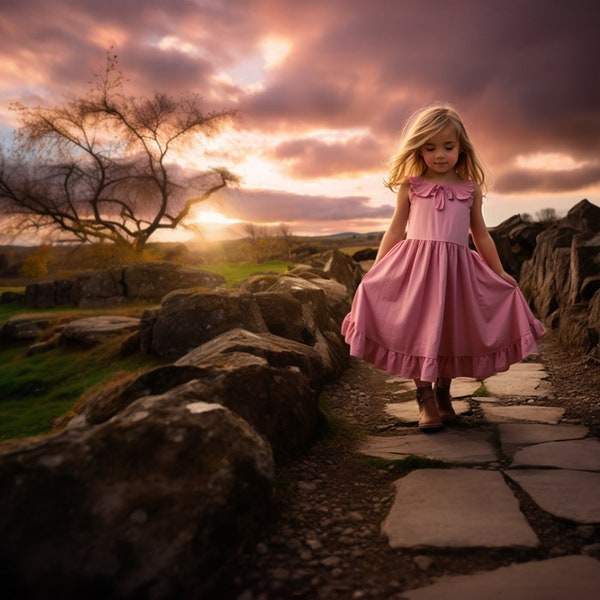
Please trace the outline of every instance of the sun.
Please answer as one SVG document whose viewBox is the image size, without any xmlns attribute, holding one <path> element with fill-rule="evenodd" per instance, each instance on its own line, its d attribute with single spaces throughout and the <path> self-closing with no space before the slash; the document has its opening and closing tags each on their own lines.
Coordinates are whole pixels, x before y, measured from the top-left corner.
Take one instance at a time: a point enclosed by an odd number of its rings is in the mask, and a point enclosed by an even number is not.
<svg viewBox="0 0 600 600">
<path fill-rule="evenodd" d="M 198 211 L 193 220 L 197 223 L 206 225 L 210 224 L 215 225 L 232 225 L 242 222 L 238 219 L 228 217 L 217 211 L 211 211 L 201 210 L 203 211 Z"/>
<path fill-rule="evenodd" d="M 291 52 L 292 48 L 292 43 L 288 40 L 280 37 L 270 36 L 262 40 L 260 47 L 262 52 L 266 70 L 273 70 L 282 64 Z"/>
</svg>

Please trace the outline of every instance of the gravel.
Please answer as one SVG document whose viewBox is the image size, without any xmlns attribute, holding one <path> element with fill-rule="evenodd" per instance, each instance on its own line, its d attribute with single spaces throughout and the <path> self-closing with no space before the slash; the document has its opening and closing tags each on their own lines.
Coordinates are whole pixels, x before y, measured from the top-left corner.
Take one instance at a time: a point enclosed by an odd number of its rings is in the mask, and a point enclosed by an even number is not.
<svg viewBox="0 0 600 600">
<path fill-rule="evenodd" d="M 541 540 L 540 548 L 531 549 L 429 549 L 392 550 L 380 532 L 380 526 L 393 501 L 392 483 L 408 472 L 423 465 L 417 461 L 401 464 L 367 458 L 353 451 L 361 436 L 406 428 L 383 411 L 390 398 L 389 376 L 359 361 L 352 360 L 351 366 L 340 380 L 327 387 L 323 395 L 330 425 L 304 453 L 278 468 L 274 511 L 269 527 L 263 531 L 258 543 L 237 560 L 226 583 L 216 597 L 235 600 L 264 600 L 292 598 L 315 599 L 400 599 L 404 590 L 428 585 L 441 575 L 464 574 L 493 569 L 513 563 L 574 554 L 600 555 L 600 527 L 589 525 L 581 526 L 556 518 L 541 510 L 510 481 L 525 515 Z M 556 397 L 538 403 L 566 407 L 565 420 L 588 425 L 593 435 L 600 436 L 600 364 L 563 350 L 550 333 L 544 340 L 538 358 L 547 368 Z M 461 419 L 460 427 L 478 429 L 489 427 L 477 411 Z"/>
</svg>

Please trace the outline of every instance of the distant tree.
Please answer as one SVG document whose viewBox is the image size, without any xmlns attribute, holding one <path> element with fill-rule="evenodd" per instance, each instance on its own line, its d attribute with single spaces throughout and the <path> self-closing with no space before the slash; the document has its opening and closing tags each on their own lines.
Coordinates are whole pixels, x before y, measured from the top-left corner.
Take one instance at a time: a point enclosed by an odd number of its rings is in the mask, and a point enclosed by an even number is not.
<svg viewBox="0 0 600 600">
<path fill-rule="evenodd" d="M 244 228 L 247 236 L 246 240 L 249 253 L 256 263 L 263 263 L 270 260 L 276 245 L 276 239 L 272 229 L 264 225 L 260 226 L 253 223 L 247 223 Z"/>
<path fill-rule="evenodd" d="M 188 94 L 175 99 L 162 93 L 147 97 L 127 97 L 123 90 L 124 77 L 119 68 L 116 54 L 108 52 L 104 70 L 97 75 L 89 92 L 84 96 L 67 99 L 62 106 L 29 108 L 17 103 L 12 108 L 18 112 L 20 123 L 11 151 L 0 150 L 0 229 L 8 235 L 34 228 L 39 237 L 49 233 L 58 241 L 113 242 L 119 246 L 141 250 L 152 235 L 161 230 L 171 230 L 185 225 L 193 206 L 207 199 L 218 190 L 236 182 L 236 176 L 223 167 L 203 168 L 190 174 L 176 164 L 176 153 L 186 148 L 201 135 L 214 136 L 237 112 L 230 110 L 203 113 L 198 95 Z"/>
<path fill-rule="evenodd" d="M 19 270 L 19 274 L 25 277 L 38 277 L 47 275 L 49 271 L 48 266 L 50 258 L 50 251 L 49 247 L 45 245 L 41 245 L 26 256 Z"/>
<path fill-rule="evenodd" d="M 284 223 L 280 223 L 278 229 L 279 237 L 283 252 L 287 260 L 291 260 L 293 251 L 295 245 L 295 241 L 294 236 L 289 226 Z"/>
<path fill-rule="evenodd" d="M 544 208 L 537 212 L 536 213 L 536 219 L 541 222 L 548 223 L 555 222 L 558 218 L 555 208 Z"/>
<path fill-rule="evenodd" d="M 533 222 L 533 217 L 528 213 L 522 213 L 520 216 L 523 222 Z"/>
<path fill-rule="evenodd" d="M 297 240 L 293 235 L 288 225 L 284 223 L 279 223 L 279 225 L 258 225 L 254 223 L 247 223 L 244 228 L 246 235 L 243 241 L 244 251 L 246 257 L 251 257 L 255 263 L 263 263 L 272 260 L 291 260 L 293 251 L 297 244 Z"/>
</svg>

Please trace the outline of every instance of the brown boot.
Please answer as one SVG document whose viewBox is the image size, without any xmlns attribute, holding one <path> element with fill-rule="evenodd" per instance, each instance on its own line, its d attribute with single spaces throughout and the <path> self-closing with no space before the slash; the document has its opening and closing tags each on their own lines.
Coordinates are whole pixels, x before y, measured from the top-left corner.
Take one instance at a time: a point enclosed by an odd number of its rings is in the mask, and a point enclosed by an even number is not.
<svg viewBox="0 0 600 600">
<path fill-rule="evenodd" d="M 450 393 L 450 386 L 440 386 L 436 384 L 434 391 L 435 401 L 439 415 L 444 423 L 455 421 L 457 417 L 456 413 L 452 405 L 452 399 Z"/>
<path fill-rule="evenodd" d="M 444 426 L 437 409 L 435 401 L 433 389 L 430 387 L 417 387 L 417 400 L 419 407 L 419 418 L 418 425 L 421 431 L 428 433 L 442 430 Z"/>
</svg>

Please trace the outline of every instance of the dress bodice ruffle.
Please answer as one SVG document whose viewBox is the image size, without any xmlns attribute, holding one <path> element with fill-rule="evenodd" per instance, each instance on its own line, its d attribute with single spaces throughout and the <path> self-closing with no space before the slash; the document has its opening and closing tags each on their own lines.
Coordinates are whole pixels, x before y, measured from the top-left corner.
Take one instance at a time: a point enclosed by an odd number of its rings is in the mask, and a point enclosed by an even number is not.
<svg viewBox="0 0 600 600">
<path fill-rule="evenodd" d="M 428 181 L 420 177 L 409 177 L 410 189 L 410 196 L 414 195 L 422 198 L 433 197 L 434 208 L 439 211 L 444 210 L 446 201 L 454 201 L 452 200 L 466 201 L 470 199 L 474 192 L 474 185 L 472 181 L 466 180 L 458 184 L 453 185 L 445 184 L 436 184 Z"/>
</svg>

